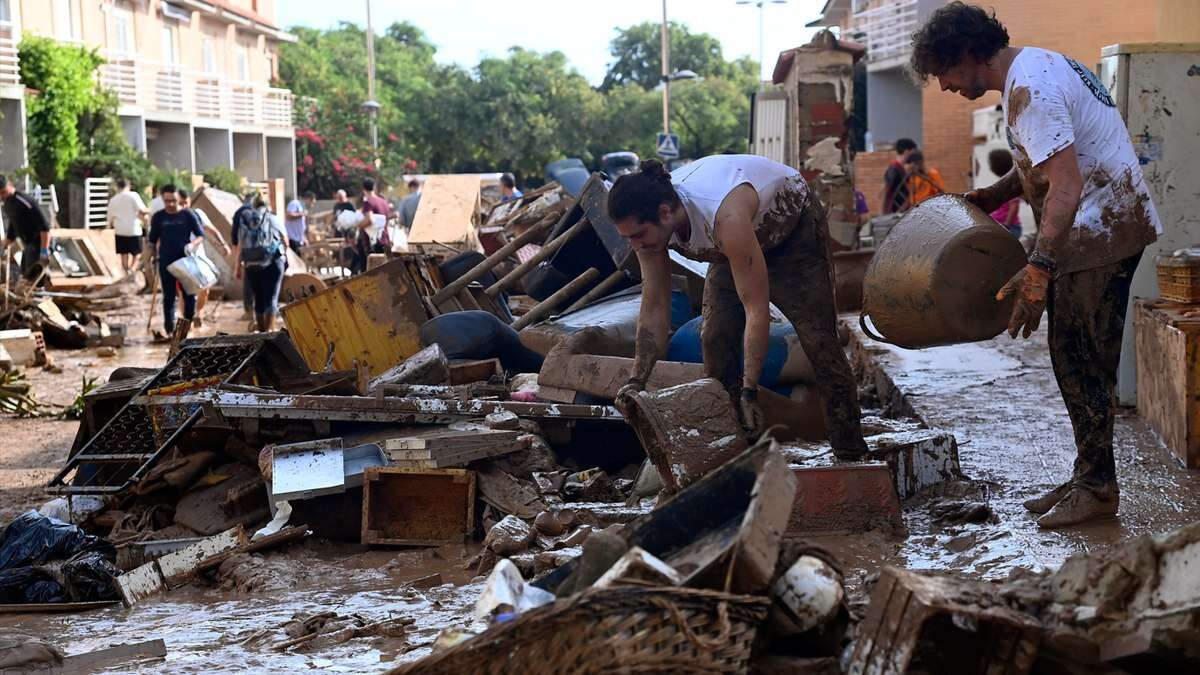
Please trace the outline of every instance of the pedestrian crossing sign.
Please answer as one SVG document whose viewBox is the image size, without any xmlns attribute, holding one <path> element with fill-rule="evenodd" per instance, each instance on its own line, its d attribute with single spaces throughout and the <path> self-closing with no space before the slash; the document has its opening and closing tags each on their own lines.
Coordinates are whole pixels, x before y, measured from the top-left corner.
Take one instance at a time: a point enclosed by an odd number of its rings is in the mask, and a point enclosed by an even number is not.
<svg viewBox="0 0 1200 675">
<path fill-rule="evenodd" d="M 656 147 L 657 147 L 656 153 L 660 157 L 668 159 L 678 158 L 680 154 L 679 151 L 679 137 L 675 134 L 657 133 Z"/>
</svg>

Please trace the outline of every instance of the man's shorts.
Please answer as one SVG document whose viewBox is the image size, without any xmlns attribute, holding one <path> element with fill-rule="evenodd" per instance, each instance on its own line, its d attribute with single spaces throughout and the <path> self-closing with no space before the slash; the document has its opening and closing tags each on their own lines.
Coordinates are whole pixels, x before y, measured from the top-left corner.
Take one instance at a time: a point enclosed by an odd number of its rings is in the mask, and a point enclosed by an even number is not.
<svg viewBox="0 0 1200 675">
<path fill-rule="evenodd" d="M 115 235 L 115 246 L 117 254 L 124 254 L 137 255 L 143 252 L 142 236 L 129 236 Z"/>
</svg>

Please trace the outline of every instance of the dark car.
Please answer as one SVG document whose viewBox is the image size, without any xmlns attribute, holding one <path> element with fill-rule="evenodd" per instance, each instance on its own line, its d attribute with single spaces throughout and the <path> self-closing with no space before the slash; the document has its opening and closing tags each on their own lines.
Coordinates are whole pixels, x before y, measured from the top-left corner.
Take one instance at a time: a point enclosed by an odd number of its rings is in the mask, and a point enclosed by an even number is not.
<svg viewBox="0 0 1200 675">
<path fill-rule="evenodd" d="M 556 181 L 561 185 L 574 197 L 578 197 L 583 186 L 590 174 L 581 159 L 575 158 L 569 158 L 548 163 L 545 168 L 546 181 Z"/>
<path fill-rule="evenodd" d="M 640 162 L 639 156 L 635 153 L 627 151 L 620 151 L 605 154 L 601 157 L 600 166 L 600 171 L 604 172 L 609 178 L 614 180 L 618 177 L 636 171 Z"/>
</svg>

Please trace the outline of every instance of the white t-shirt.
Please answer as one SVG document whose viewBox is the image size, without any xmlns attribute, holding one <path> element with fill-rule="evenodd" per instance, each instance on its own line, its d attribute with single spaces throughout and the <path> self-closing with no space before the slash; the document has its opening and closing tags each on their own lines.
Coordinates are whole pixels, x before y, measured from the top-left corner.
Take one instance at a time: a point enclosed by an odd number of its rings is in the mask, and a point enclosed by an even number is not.
<svg viewBox="0 0 1200 675">
<path fill-rule="evenodd" d="M 1163 231 L 1126 127 L 1108 91 L 1094 74 L 1077 62 L 1061 54 L 1025 46 L 1014 60 L 1006 77 L 1003 107 L 1014 157 L 1027 196 L 1039 220 L 1049 181 L 1039 166 L 1056 153 L 1074 144 L 1084 185 L 1082 195 L 1067 245 L 1058 255 L 1057 263 L 1060 274 L 1108 265 L 1136 254 Z"/>
<path fill-rule="evenodd" d="M 142 199 L 136 191 L 126 190 L 115 195 L 110 199 L 107 209 L 107 220 L 114 225 L 115 235 L 130 237 L 141 237 L 143 230 L 139 217 L 139 213 L 146 208 Z"/>
<path fill-rule="evenodd" d="M 302 244 L 306 244 L 306 231 L 307 227 L 306 220 L 306 211 L 303 202 L 297 199 L 294 199 L 286 205 L 286 213 L 290 216 L 301 216 L 298 218 L 293 218 L 285 219 L 285 227 L 287 231 L 287 235 L 290 240 L 296 241 Z"/>
<path fill-rule="evenodd" d="M 149 208 L 150 215 L 152 216 L 159 211 L 164 209 L 165 207 L 164 201 L 160 194 L 152 198 Z"/>
<path fill-rule="evenodd" d="M 674 234 L 670 245 L 685 255 L 694 259 L 718 262 L 725 260 L 715 241 L 715 224 L 717 211 L 725 198 L 732 190 L 745 183 L 751 184 L 758 193 L 759 205 L 754 222 L 757 237 L 765 252 L 790 235 L 800 213 L 807 202 L 808 186 L 797 170 L 757 155 L 713 155 L 694 161 L 672 172 L 671 181 L 689 217 L 691 226 L 687 241 Z"/>
</svg>

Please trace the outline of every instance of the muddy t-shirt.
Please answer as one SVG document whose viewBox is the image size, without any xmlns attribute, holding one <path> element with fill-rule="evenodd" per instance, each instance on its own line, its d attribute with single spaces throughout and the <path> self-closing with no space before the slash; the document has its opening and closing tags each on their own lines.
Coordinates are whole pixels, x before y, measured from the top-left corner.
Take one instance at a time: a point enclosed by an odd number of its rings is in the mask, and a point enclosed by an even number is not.
<svg viewBox="0 0 1200 675">
<path fill-rule="evenodd" d="M 725 259 L 715 239 L 716 214 L 726 195 L 744 183 L 752 184 L 758 195 L 759 207 L 753 222 L 756 237 L 764 251 L 769 251 L 790 235 L 808 203 L 809 188 L 797 170 L 757 155 L 715 155 L 700 159 L 675 170 L 671 175 L 672 183 L 689 217 L 691 226 L 687 240 L 673 234 L 670 245 L 691 259 L 722 263 Z"/>
<path fill-rule="evenodd" d="M 1108 265 L 1136 254 L 1163 231 L 1124 122 L 1107 90 L 1095 75 L 1077 62 L 1061 54 L 1037 48 L 1024 47 L 1013 62 L 1007 76 L 1003 102 L 1010 143 L 1026 195 L 1040 221 L 1048 186 L 1048 179 L 1040 165 L 1056 153 L 1074 144 L 1084 185 L 1073 228 L 1057 262 L 1060 274 Z"/>
</svg>

